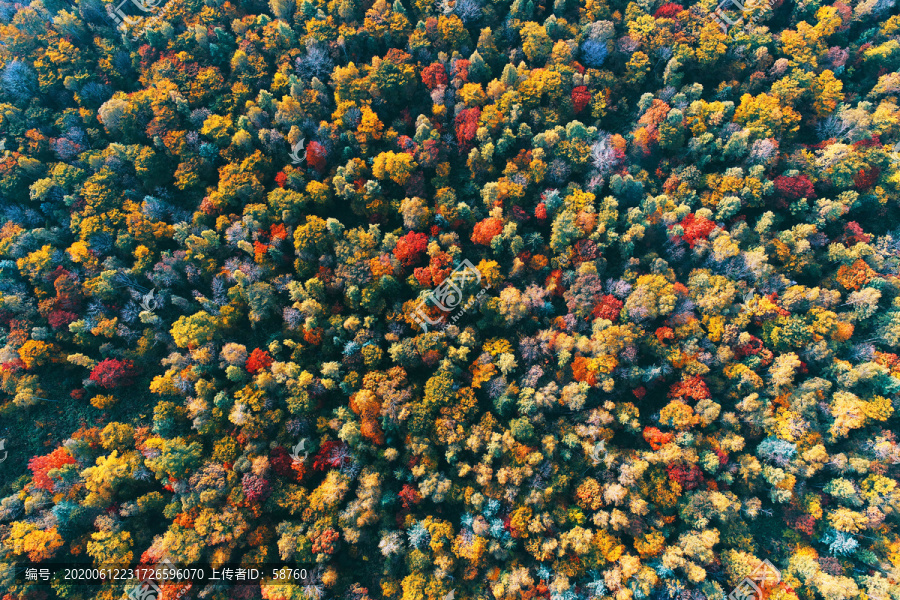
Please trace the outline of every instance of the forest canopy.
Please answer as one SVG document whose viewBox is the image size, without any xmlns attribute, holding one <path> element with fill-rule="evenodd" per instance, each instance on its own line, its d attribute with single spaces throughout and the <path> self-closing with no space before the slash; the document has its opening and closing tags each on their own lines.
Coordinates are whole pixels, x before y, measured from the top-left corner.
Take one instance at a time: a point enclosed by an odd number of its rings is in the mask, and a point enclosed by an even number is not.
<svg viewBox="0 0 900 600">
<path fill-rule="evenodd" d="M 900 600 L 900 145 L 900 16 L 893 0 L 822 0 L 677 4 L 660 0 L 143 0 L 107 5 L 99 0 L 0 2 L 0 440 L 0 600 L 118 600 L 134 592 L 134 580 L 89 585 L 23 580 L 13 566 L 76 563 L 96 566 L 266 564 L 307 565 L 311 578 L 232 584 L 187 581 L 162 584 L 159 599 L 370 600 L 722 600 L 766 559 L 781 573 L 762 587 L 766 598 L 782 600 Z"/>
</svg>

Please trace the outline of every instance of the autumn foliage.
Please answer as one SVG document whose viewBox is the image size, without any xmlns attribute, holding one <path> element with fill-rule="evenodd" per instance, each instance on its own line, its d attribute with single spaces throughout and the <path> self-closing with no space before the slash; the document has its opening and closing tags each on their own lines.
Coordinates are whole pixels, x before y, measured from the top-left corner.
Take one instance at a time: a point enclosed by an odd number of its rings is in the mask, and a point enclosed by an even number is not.
<svg viewBox="0 0 900 600">
<path fill-rule="evenodd" d="M 375 600 L 703 600 L 728 598 L 767 559 L 781 571 L 781 581 L 763 583 L 757 595 L 771 600 L 900 600 L 900 159 L 900 15 L 891 0 L 750 3 L 506 0 L 302 0 L 118 3 L 21 0 L 0 6 L 0 565 L 154 566 L 165 558 L 182 567 L 286 564 L 307 570 L 305 581 L 265 574 L 265 581 L 173 581 L 160 586 L 159 599 Z M 108 578 L 93 585 L 32 581 L 0 569 L 3 600 L 111 600 L 139 593 L 133 582 Z"/>
<path fill-rule="evenodd" d="M 105 359 L 96 365 L 92 370 L 90 374 L 90 380 L 96 383 L 107 390 L 130 385 L 138 372 L 133 361 L 127 359 L 123 360 L 115 359 Z"/>
</svg>

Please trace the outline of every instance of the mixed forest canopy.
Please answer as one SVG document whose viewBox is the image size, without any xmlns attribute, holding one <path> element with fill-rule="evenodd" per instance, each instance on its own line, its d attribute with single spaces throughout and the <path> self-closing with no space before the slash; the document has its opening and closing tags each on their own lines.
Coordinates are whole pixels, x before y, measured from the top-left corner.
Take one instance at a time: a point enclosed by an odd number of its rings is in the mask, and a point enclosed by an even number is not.
<svg viewBox="0 0 900 600">
<path fill-rule="evenodd" d="M 310 567 L 308 582 L 164 584 L 160 598 L 302 600 L 585 600 L 722 600 L 765 559 L 782 571 L 763 591 L 776 600 L 900 600 L 900 453 L 897 412 L 900 407 L 900 13 L 892 0 L 780 0 L 727 6 L 730 26 L 711 0 L 682 4 L 657 0 L 170 0 L 107 5 L 99 0 L 33 0 L 28 4 L 0 1 L 0 440 L 0 599 L 5 600 L 119 600 L 136 582 L 111 581 L 95 586 L 17 579 L 12 564 L 154 565 L 165 558 L 181 566 L 285 561 Z M 458 283 L 458 298 L 440 295 Z"/>
</svg>

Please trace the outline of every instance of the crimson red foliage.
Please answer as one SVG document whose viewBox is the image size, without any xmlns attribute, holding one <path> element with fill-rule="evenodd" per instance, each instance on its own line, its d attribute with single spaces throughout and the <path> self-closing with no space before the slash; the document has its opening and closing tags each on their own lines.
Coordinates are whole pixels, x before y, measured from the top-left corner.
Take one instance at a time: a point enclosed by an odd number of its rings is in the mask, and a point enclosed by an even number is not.
<svg viewBox="0 0 900 600">
<path fill-rule="evenodd" d="M 878 179 L 881 171 L 878 167 L 874 166 L 868 169 L 861 169 L 854 177 L 854 184 L 857 189 L 861 191 L 867 190 L 874 186 Z"/>
<path fill-rule="evenodd" d="M 418 267 L 414 269 L 413 275 L 420 285 L 424 287 L 428 287 L 432 285 L 432 274 L 430 269 L 426 267 Z"/>
<path fill-rule="evenodd" d="M 280 446 L 276 446 L 269 454 L 269 464 L 272 465 L 272 470 L 280 477 L 285 477 L 289 479 L 294 479 L 294 470 L 293 466 L 294 460 L 288 452 Z"/>
<path fill-rule="evenodd" d="M 432 90 L 440 86 L 446 86 L 448 82 L 448 77 L 444 65 L 440 63 L 435 63 L 424 68 L 422 72 L 422 81 L 428 88 Z"/>
<path fill-rule="evenodd" d="M 775 178 L 774 185 L 777 192 L 784 198 L 791 201 L 797 200 L 802 198 L 815 199 L 816 195 L 813 184 L 809 179 L 807 175 L 804 174 L 796 177 L 779 176 Z"/>
<path fill-rule="evenodd" d="M 687 242 L 692 249 L 700 239 L 707 239 L 709 235 L 716 227 L 715 223 L 703 217 L 697 217 L 692 213 L 686 216 L 680 223 L 684 231 L 684 235 L 680 236 L 675 236 L 674 239 L 679 239 Z"/>
<path fill-rule="evenodd" d="M 735 348 L 735 355 L 740 358 L 751 355 L 757 355 L 763 348 L 763 341 L 753 335 L 748 342 Z"/>
<path fill-rule="evenodd" d="M 880 146 L 881 144 L 879 135 L 873 135 L 872 137 L 857 141 L 852 144 L 856 148 L 868 148 Z"/>
<path fill-rule="evenodd" d="M 59 310 L 54 310 L 48 316 L 48 321 L 53 329 L 58 329 L 66 327 L 71 323 L 78 319 L 78 315 L 71 312 Z"/>
<path fill-rule="evenodd" d="M 248 372 L 254 374 L 260 370 L 270 367 L 274 361 L 270 354 L 266 351 L 256 348 L 252 352 L 245 362 L 245 367 Z"/>
<path fill-rule="evenodd" d="M 795 519 L 793 523 L 789 523 L 794 529 L 811 536 L 815 533 L 815 518 L 808 514 L 804 514 Z"/>
<path fill-rule="evenodd" d="M 845 232 L 845 243 L 850 246 L 860 243 L 867 243 L 871 241 L 873 235 L 865 233 L 861 226 L 855 221 L 850 221 L 844 226 Z"/>
<path fill-rule="evenodd" d="M 129 360 L 105 359 L 94 367 L 90 375 L 90 380 L 107 389 L 130 385 L 137 373 L 133 361 Z"/>
<path fill-rule="evenodd" d="M 47 473 L 53 469 L 57 469 L 68 464 L 73 464 L 76 462 L 65 447 L 60 446 L 48 455 L 44 456 L 36 456 L 31 458 L 28 463 L 28 467 L 33 473 L 33 477 L 34 485 L 39 488 L 53 493 L 55 489 L 54 483 Z"/>
<path fill-rule="evenodd" d="M 426 139 L 421 145 L 416 157 L 421 166 L 428 168 L 432 168 L 436 165 L 439 158 L 442 147 L 439 141 L 431 139 Z"/>
<path fill-rule="evenodd" d="M 678 465 L 668 464 L 666 468 L 669 479 L 677 482 L 685 490 L 692 490 L 698 487 L 703 481 L 703 476 L 698 466 L 693 464 L 689 467 L 683 464 L 676 464 Z"/>
<path fill-rule="evenodd" d="M 399 239 L 393 251 L 394 255 L 404 266 L 411 266 L 420 261 L 428 245 L 428 237 L 423 233 L 411 232 Z"/>
<path fill-rule="evenodd" d="M 586 86 L 576 86 L 571 93 L 571 97 L 575 112 L 578 113 L 582 111 L 586 106 L 588 106 L 591 100 L 591 95 Z"/>
<path fill-rule="evenodd" d="M 545 220 L 547 217 L 547 212 L 545 203 L 541 202 L 536 206 L 535 211 L 535 217 L 540 220 Z"/>
<path fill-rule="evenodd" d="M 347 464 L 352 460 L 348 447 L 343 442 L 335 441 L 328 441 L 323 443 L 319 451 L 314 457 L 313 466 L 314 470 L 323 471 L 330 468 L 338 468 Z"/>
<path fill-rule="evenodd" d="M 282 171 L 278 171 L 280 172 L 276 174 L 275 181 L 279 188 L 283 188 L 287 179 L 287 175 Z"/>
<path fill-rule="evenodd" d="M 427 267 L 414 269 L 414 275 L 421 285 L 425 287 L 441 284 L 451 272 L 453 267 L 452 257 L 448 254 L 443 252 L 432 257 Z"/>
<path fill-rule="evenodd" d="M 408 484 L 405 483 L 398 495 L 402 502 L 403 508 L 409 509 L 411 505 L 417 505 L 422 499 L 416 488 Z"/>
<path fill-rule="evenodd" d="M 682 5 L 674 3 L 666 3 L 654 12 L 654 18 L 673 18 L 685 9 Z"/>
<path fill-rule="evenodd" d="M 462 153 L 467 153 L 473 146 L 473 141 L 477 132 L 478 126 L 478 122 L 481 112 L 477 106 L 472 108 L 463 110 L 455 117 L 455 125 L 458 142 Z"/>
<path fill-rule="evenodd" d="M 242 490 L 248 502 L 255 504 L 263 502 L 271 493 L 271 486 L 268 481 L 258 476 L 251 473 L 245 473 L 242 479 Z"/>
<path fill-rule="evenodd" d="M 312 140 L 307 147 L 307 152 L 306 156 L 308 165 L 316 169 L 318 172 L 323 173 L 327 167 L 327 152 L 324 146 L 318 142 Z"/>
<path fill-rule="evenodd" d="M 452 68 L 452 73 L 454 78 L 460 78 L 464 82 L 468 82 L 468 70 L 470 66 L 470 61 L 465 59 L 459 59 L 454 62 Z"/>
<path fill-rule="evenodd" d="M 728 461 L 728 454 L 724 450 L 716 448 L 718 449 L 713 450 L 719 459 L 720 465 L 725 465 Z"/>
<path fill-rule="evenodd" d="M 600 318 L 615 322 L 619 318 L 620 312 L 623 306 L 623 302 L 612 295 L 604 295 L 598 303 L 594 307 L 591 314 L 595 319 Z"/>
</svg>

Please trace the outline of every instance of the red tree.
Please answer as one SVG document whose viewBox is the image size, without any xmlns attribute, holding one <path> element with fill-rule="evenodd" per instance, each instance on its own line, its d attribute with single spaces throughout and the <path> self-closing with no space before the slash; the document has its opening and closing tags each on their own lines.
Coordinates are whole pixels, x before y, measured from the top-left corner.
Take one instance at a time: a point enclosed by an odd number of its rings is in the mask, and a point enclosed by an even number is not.
<svg viewBox="0 0 900 600">
<path fill-rule="evenodd" d="M 855 245 L 857 243 L 867 243 L 871 241 L 873 235 L 865 233 L 857 221 L 851 221 L 845 224 L 845 243 L 851 246 Z"/>
<path fill-rule="evenodd" d="M 319 451 L 314 457 L 313 466 L 314 470 L 323 471 L 332 468 L 338 468 L 348 465 L 352 460 L 352 456 L 347 446 L 343 442 L 333 441 L 328 441 L 323 443 Z"/>
<path fill-rule="evenodd" d="M 76 463 L 75 459 L 71 456 L 66 448 L 61 446 L 48 455 L 44 456 L 37 456 L 33 457 L 29 460 L 28 467 L 33 473 L 33 480 L 36 487 L 51 492 L 55 492 L 54 483 L 47 473 L 53 469 L 57 469 L 65 465 Z"/>
<path fill-rule="evenodd" d="M 591 313 L 594 318 L 600 318 L 615 322 L 618 318 L 621 310 L 623 306 L 623 302 L 611 295 L 605 295 L 594 307 Z"/>
<path fill-rule="evenodd" d="M 252 352 L 246 361 L 245 366 L 248 372 L 254 374 L 258 371 L 270 367 L 274 361 L 268 352 L 257 348 L 252 351 Z"/>
<path fill-rule="evenodd" d="M 464 82 L 468 82 L 468 72 L 470 65 L 470 61 L 465 59 L 459 59 L 454 62 L 452 68 L 452 73 L 454 77 L 458 77 Z"/>
<path fill-rule="evenodd" d="M 242 479 L 242 490 L 248 502 L 256 504 L 264 501 L 271 493 L 271 486 L 268 481 L 251 473 L 245 473 Z"/>
<path fill-rule="evenodd" d="M 48 321 L 53 329 L 59 329 L 67 326 L 78 319 L 78 315 L 71 312 L 59 310 L 54 310 L 48 316 Z"/>
<path fill-rule="evenodd" d="M 775 178 L 774 185 L 777 192 L 785 199 L 789 201 L 794 201 L 804 197 L 808 199 L 815 199 L 816 196 L 813 184 L 809 179 L 807 175 L 804 174 L 796 177 L 779 176 Z"/>
<path fill-rule="evenodd" d="M 424 68 L 422 72 L 422 78 L 423 82 L 428 88 L 432 90 L 440 86 L 446 86 L 448 82 L 448 77 L 443 64 L 439 63 L 435 63 Z"/>
<path fill-rule="evenodd" d="M 650 445 L 653 450 L 659 450 L 664 445 L 670 442 L 674 439 L 674 435 L 670 432 L 665 433 L 655 427 L 646 427 L 643 432 L 643 437 Z"/>
<path fill-rule="evenodd" d="M 398 495 L 402 502 L 403 508 L 408 509 L 411 505 L 415 505 L 421 502 L 421 497 L 415 487 L 405 483 Z"/>
<path fill-rule="evenodd" d="M 107 389 L 130 385 L 137 374 L 137 372 L 132 360 L 105 359 L 94 367 L 90 375 L 90 380 Z"/>
<path fill-rule="evenodd" d="M 269 461 L 275 474 L 293 481 L 301 481 L 306 471 L 306 464 L 302 461 L 295 461 L 292 456 L 288 454 L 287 450 L 281 447 L 276 447 L 270 453 Z"/>
<path fill-rule="evenodd" d="M 327 152 L 324 146 L 316 141 L 311 141 L 307 147 L 307 152 L 306 156 L 308 165 L 316 169 L 319 173 L 323 173 L 327 167 Z"/>
<path fill-rule="evenodd" d="M 466 153 L 473 147 L 473 143 L 478 127 L 478 122 L 481 112 L 479 108 L 476 107 L 468 109 L 464 109 L 456 116 L 455 121 L 457 141 L 459 144 L 461 152 Z"/>
<path fill-rule="evenodd" d="M 411 232 L 399 239 L 393 251 L 394 254 L 401 263 L 406 266 L 411 266 L 420 261 L 428 245 L 428 237 L 423 233 Z"/>
<path fill-rule="evenodd" d="M 854 185 L 858 190 L 863 191 L 867 190 L 874 186 L 878 180 L 881 170 L 876 166 L 866 169 L 860 169 L 854 177 Z"/>
<path fill-rule="evenodd" d="M 675 18 L 676 15 L 685 9 L 682 5 L 674 3 L 665 3 L 653 14 L 654 18 Z"/>
<path fill-rule="evenodd" d="M 697 465 L 692 465 L 688 466 L 683 464 L 674 465 L 669 463 L 666 468 L 669 479 L 677 482 L 686 490 L 692 490 L 698 487 L 703 481 L 703 477 Z"/>
<path fill-rule="evenodd" d="M 475 225 L 471 239 L 474 243 L 482 245 L 489 245 L 494 237 L 502 232 L 503 226 L 503 220 L 496 218 L 486 218 Z"/>
<path fill-rule="evenodd" d="M 586 86 L 576 86 L 571 93 L 571 97 L 575 112 L 579 113 L 589 104 L 591 99 L 591 95 Z"/>
<path fill-rule="evenodd" d="M 707 239 L 709 235 L 716 227 L 715 223 L 703 217 L 696 217 L 692 212 L 682 220 L 680 224 L 684 231 L 683 236 L 675 236 L 675 239 L 679 239 L 687 242 L 692 249 L 699 239 Z"/>
<path fill-rule="evenodd" d="M 711 396 L 708 386 L 700 376 L 694 376 L 672 385 L 669 392 L 669 397 L 673 399 L 689 398 L 695 400 L 701 400 L 710 398 Z"/>
</svg>

